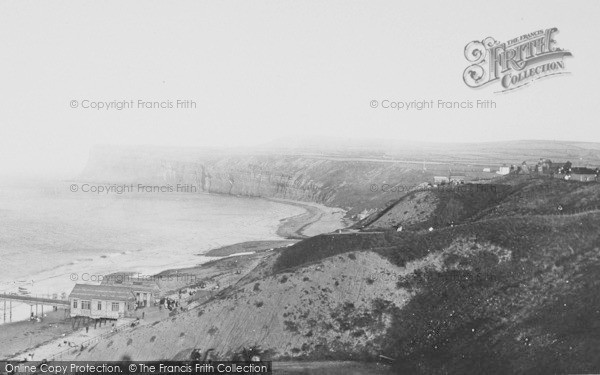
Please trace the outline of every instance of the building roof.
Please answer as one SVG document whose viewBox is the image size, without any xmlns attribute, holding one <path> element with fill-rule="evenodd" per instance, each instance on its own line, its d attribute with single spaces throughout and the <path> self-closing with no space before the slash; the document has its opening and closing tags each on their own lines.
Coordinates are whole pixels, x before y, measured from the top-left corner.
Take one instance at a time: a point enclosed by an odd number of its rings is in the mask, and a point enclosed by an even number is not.
<svg viewBox="0 0 600 375">
<path fill-rule="evenodd" d="M 134 298 L 131 288 L 127 286 L 103 285 L 76 284 L 73 289 L 69 297 L 70 298 L 89 300 L 93 299 L 97 300 L 120 301 L 127 301 Z"/>
<path fill-rule="evenodd" d="M 160 292 L 160 288 L 154 279 L 136 278 L 128 276 L 120 277 L 116 274 L 106 276 L 101 282 L 101 285 L 114 286 L 127 287 L 135 291 L 149 292 L 152 293 Z"/>
<path fill-rule="evenodd" d="M 133 284 L 129 284 L 127 285 L 130 289 L 134 291 L 151 292 L 156 292 L 160 291 L 160 289 L 157 284 L 151 285 L 141 285 L 134 283 Z"/>
</svg>

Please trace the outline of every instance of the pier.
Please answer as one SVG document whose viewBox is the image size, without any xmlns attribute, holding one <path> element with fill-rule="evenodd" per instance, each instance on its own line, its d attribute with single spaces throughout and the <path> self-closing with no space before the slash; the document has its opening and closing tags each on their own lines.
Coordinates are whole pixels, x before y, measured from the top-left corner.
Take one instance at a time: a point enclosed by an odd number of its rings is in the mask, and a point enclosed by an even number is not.
<svg viewBox="0 0 600 375">
<path fill-rule="evenodd" d="M 43 316 L 44 310 L 43 311 L 44 306 L 52 306 L 56 308 L 60 307 L 64 307 L 68 308 L 70 304 L 68 300 L 64 300 L 55 298 L 51 298 L 51 296 L 34 296 L 14 294 L 10 294 L 0 293 L 0 300 L 3 305 L 3 322 L 7 323 L 7 306 L 8 308 L 8 322 L 12 322 L 12 305 L 13 301 L 24 303 L 28 303 L 31 307 L 31 312 L 33 312 L 33 306 L 35 305 L 36 317 L 38 314 L 38 308 L 41 307 L 41 313 Z"/>
</svg>

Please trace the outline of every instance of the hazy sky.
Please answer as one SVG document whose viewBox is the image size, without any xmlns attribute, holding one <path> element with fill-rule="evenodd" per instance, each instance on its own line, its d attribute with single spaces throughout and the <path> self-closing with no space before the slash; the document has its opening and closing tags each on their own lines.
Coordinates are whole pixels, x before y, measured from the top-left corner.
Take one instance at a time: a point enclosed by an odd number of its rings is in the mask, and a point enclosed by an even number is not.
<svg viewBox="0 0 600 375">
<path fill-rule="evenodd" d="M 144 144 L 197 146 L 255 145 L 285 136 L 316 135 L 438 141 L 485 141 L 523 139 L 563 139 L 600 142 L 599 118 L 600 110 L 600 48 L 596 47 L 600 28 L 600 1 L 576 1 L 370 1 L 82 1 L 1 1 L 0 6 L 0 174 L 19 170 L 34 173 L 59 171 L 68 174 L 81 168 L 93 144 Z M 570 75 L 546 79 L 510 93 L 496 94 L 498 84 L 474 91 L 463 83 L 462 74 L 468 63 L 463 55 L 466 43 L 491 36 L 503 42 L 536 30 L 557 27 L 556 44 L 575 55 L 565 61 Z M 497 102 L 496 110 L 402 111 L 370 107 L 371 100 L 384 101 L 439 100 L 455 101 L 491 99 Z M 197 109 L 150 109 L 98 110 L 81 108 L 83 101 L 174 101 L 178 99 L 195 100 Z M 79 108 L 70 108 L 75 99 Z"/>
</svg>

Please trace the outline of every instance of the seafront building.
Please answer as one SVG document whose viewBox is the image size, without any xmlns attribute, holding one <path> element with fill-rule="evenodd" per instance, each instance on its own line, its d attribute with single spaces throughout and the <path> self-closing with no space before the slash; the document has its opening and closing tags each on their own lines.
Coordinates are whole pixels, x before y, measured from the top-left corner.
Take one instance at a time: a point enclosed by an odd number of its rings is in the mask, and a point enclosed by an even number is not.
<svg viewBox="0 0 600 375">
<path fill-rule="evenodd" d="M 85 317 L 95 319 L 117 319 L 130 316 L 136 305 L 136 297 L 130 286 L 102 285 L 98 285 L 76 284 L 69 296 L 70 308 L 70 317 Z"/>
<path fill-rule="evenodd" d="M 128 277 L 125 275 L 118 275 L 111 277 L 107 277 L 102 280 L 101 285 L 114 286 L 121 286 L 130 288 L 134 295 L 137 303 L 137 307 L 141 307 L 152 306 L 156 304 L 162 296 L 161 291 L 157 283 L 152 279 L 136 278 Z"/>
</svg>

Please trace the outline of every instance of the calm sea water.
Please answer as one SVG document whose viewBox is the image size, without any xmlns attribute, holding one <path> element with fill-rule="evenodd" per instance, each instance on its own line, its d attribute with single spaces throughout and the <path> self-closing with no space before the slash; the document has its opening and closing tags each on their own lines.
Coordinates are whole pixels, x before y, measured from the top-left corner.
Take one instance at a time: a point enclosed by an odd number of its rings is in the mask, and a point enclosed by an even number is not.
<svg viewBox="0 0 600 375">
<path fill-rule="evenodd" d="M 217 247 L 250 240 L 277 239 L 276 231 L 281 219 L 303 213 L 302 208 L 264 200 L 189 193 L 140 193 L 112 194 L 72 193 L 69 189 L 71 182 L 39 185 L 15 186 L 0 186 L 0 292 L 16 292 L 26 290 L 33 295 L 69 293 L 75 281 L 93 281 L 93 275 L 103 275 L 118 271 L 127 271 L 150 275 L 166 269 L 193 266 L 211 259 L 196 255 Z"/>
</svg>

